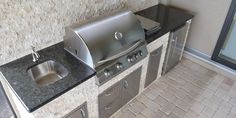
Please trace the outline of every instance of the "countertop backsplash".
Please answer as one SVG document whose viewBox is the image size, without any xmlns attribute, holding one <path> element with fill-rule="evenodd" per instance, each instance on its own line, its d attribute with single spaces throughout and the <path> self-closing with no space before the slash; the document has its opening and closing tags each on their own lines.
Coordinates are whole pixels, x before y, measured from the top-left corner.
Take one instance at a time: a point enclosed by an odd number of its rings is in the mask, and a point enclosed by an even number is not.
<svg viewBox="0 0 236 118">
<path fill-rule="evenodd" d="M 113 11 L 118 9 L 127 8 L 133 11 L 137 11 L 158 4 L 159 0 L 40 0 L 42 1 L 34 0 L 18 0 L 10 1 L 6 0 L 4 1 L 0 1 L 0 62 L 0 66 L 6 63 L 29 54 L 31 51 L 30 47 L 31 45 L 35 46 L 37 50 L 42 49 L 57 43 L 63 40 L 64 32 L 64 27 L 76 22 L 83 21 L 89 18 L 97 16 L 101 14 Z"/>
</svg>

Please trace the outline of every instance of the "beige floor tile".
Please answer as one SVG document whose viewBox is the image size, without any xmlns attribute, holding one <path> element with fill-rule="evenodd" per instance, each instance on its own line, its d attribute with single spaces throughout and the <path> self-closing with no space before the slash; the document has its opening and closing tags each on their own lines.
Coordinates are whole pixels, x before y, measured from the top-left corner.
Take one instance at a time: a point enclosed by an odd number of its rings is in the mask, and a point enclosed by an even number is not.
<svg viewBox="0 0 236 118">
<path fill-rule="evenodd" d="M 169 72 L 163 76 L 159 79 L 155 81 L 142 93 L 126 106 L 122 108 L 119 112 L 114 115 L 114 118 L 172 118 L 236 118 L 236 82 L 233 80 L 225 77 L 213 71 L 207 69 L 201 66 L 186 59 L 183 59 L 183 61 Z"/>
<path fill-rule="evenodd" d="M 136 118 L 135 114 L 134 114 L 129 110 L 125 110 L 127 111 L 123 112 L 123 114 L 122 114 L 117 118 Z"/>
<path fill-rule="evenodd" d="M 226 101 L 224 101 L 220 104 L 219 109 L 221 111 L 223 111 L 228 114 L 231 110 L 233 106 L 233 105 Z"/>
<path fill-rule="evenodd" d="M 185 111 L 188 111 L 190 109 L 191 105 L 181 100 L 178 100 L 175 104 L 176 106 Z"/>
<path fill-rule="evenodd" d="M 169 103 L 169 104 L 163 107 L 161 107 L 161 111 L 168 115 L 172 112 L 175 107 L 176 106 L 172 103 Z"/>
<path fill-rule="evenodd" d="M 143 96 L 139 99 L 137 99 L 141 102 L 148 108 L 155 112 L 156 111 L 157 111 L 161 108 L 160 105 L 154 102 L 150 99 L 149 99 L 145 96 Z"/>
<path fill-rule="evenodd" d="M 182 117 L 186 118 L 197 118 L 198 116 L 198 114 L 191 110 L 189 110 L 186 114 L 186 115 Z"/>
<path fill-rule="evenodd" d="M 224 112 L 220 110 L 217 110 L 213 116 L 212 118 L 227 118 L 227 113 Z"/>
<path fill-rule="evenodd" d="M 180 117 L 179 117 L 173 113 L 170 113 L 168 116 L 168 118 L 182 118 Z"/>
<path fill-rule="evenodd" d="M 190 109 L 196 113 L 199 114 L 202 112 L 205 106 L 202 104 L 197 102 L 195 103 L 194 103 Z"/>
<path fill-rule="evenodd" d="M 161 106 L 165 106 L 169 103 L 168 100 L 167 100 L 164 98 L 160 96 L 158 96 L 158 97 L 153 100 L 153 101 Z"/>
<path fill-rule="evenodd" d="M 145 109 L 147 108 L 144 104 L 135 99 L 128 105 L 132 106 L 130 108 L 131 111 L 135 112 L 135 114 L 139 114 L 140 113 Z"/>
<path fill-rule="evenodd" d="M 181 118 L 182 117 L 186 115 L 186 112 L 178 107 L 176 107 L 174 108 L 172 113 L 173 113 L 177 116 Z"/>
<path fill-rule="evenodd" d="M 236 118 L 236 113 L 229 113 L 228 117 L 226 118 Z"/>
<path fill-rule="evenodd" d="M 207 117 L 211 118 L 214 114 L 216 111 L 212 109 L 207 106 L 203 109 L 203 110 L 200 115 L 203 115 L 200 117 L 206 117 L 209 118 Z"/>
</svg>

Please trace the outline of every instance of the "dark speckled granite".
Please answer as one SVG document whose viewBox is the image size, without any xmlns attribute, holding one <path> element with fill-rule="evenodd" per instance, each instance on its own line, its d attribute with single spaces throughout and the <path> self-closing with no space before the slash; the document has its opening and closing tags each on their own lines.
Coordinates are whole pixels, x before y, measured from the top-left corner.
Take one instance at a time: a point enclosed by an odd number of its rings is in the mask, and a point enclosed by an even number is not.
<svg viewBox="0 0 236 118">
<path fill-rule="evenodd" d="M 149 43 L 160 37 L 165 34 L 176 29 L 177 28 L 183 25 L 188 20 L 193 18 L 193 15 L 187 13 L 187 11 L 176 8 L 170 6 L 166 6 L 161 4 L 154 6 L 143 10 L 136 13 L 137 14 L 153 20 L 159 22 L 161 26 L 161 30 L 158 31 L 149 36 L 146 36 L 146 41 Z"/>
<path fill-rule="evenodd" d="M 0 81 L 0 118 L 16 118 L 15 112 L 14 112 L 10 103 L 9 100 L 8 100 L 4 90 Z"/>
<path fill-rule="evenodd" d="M 28 67 L 29 67 L 35 64 L 32 61 L 32 56 L 28 55 L 24 57 L 4 65 L 0 67 L 0 71 L 1 71 L 12 88 L 13 90 L 29 112 L 31 112 L 35 110 L 41 106 L 45 104 L 62 94 L 83 82 L 95 75 L 95 71 L 80 61 L 73 57 L 71 55 L 64 51 L 63 47 L 63 43 L 62 42 L 57 44 L 39 51 L 40 57 L 41 55 L 40 60 L 38 63 L 44 62 L 46 60 L 54 60 L 57 62 L 61 63 L 69 72 L 69 74 L 63 79 L 58 81 L 53 84 L 46 86 L 41 87 L 37 85 L 35 81 L 28 75 L 26 71 Z"/>
</svg>

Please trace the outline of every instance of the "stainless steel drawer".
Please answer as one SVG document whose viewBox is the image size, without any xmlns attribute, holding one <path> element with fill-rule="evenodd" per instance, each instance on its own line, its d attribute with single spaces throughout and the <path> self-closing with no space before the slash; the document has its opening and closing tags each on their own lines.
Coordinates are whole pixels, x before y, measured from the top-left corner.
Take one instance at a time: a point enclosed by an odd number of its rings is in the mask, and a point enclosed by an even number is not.
<svg viewBox="0 0 236 118">
<path fill-rule="evenodd" d="M 83 104 L 74 110 L 64 117 L 65 118 L 88 118 L 87 108 L 87 104 L 85 103 Z"/>
<path fill-rule="evenodd" d="M 119 109 L 121 108 L 122 104 L 122 99 L 121 98 L 117 98 L 113 101 L 112 101 L 108 104 L 104 106 L 99 106 L 99 118 L 108 118 Z"/>
<path fill-rule="evenodd" d="M 120 82 L 117 83 L 111 87 L 109 88 L 101 94 L 98 96 L 99 104 L 99 105 L 104 106 L 108 105 L 110 102 L 114 101 L 114 99 L 121 98 L 122 94 L 121 91 L 122 87 L 121 89 L 122 86 Z"/>
</svg>

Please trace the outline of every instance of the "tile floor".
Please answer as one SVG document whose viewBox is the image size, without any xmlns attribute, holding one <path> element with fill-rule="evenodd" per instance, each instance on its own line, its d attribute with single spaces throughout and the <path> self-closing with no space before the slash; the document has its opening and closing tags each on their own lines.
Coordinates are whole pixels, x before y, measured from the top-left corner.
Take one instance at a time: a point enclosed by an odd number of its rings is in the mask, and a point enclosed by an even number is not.
<svg viewBox="0 0 236 118">
<path fill-rule="evenodd" d="M 143 93 L 138 96 L 128 104 L 122 108 L 122 109 L 112 116 L 112 118 L 236 118 L 236 82 L 233 80 L 216 73 L 186 59 L 183 59 L 183 61 L 167 74 L 156 81 L 147 88 Z"/>
</svg>

